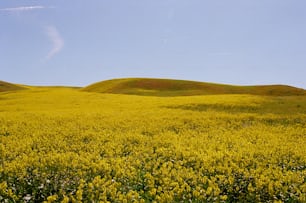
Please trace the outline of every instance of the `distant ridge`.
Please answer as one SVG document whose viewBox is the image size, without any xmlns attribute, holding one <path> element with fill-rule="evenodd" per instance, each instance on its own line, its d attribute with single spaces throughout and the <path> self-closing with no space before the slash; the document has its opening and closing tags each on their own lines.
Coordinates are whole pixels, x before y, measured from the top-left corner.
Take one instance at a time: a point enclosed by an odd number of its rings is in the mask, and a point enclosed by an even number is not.
<svg viewBox="0 0 306 203">
<path fill-rule="evenodd" d="M 107 80 L 95 83 L 83 88 L 82 87 L 82 91 L 103 93 L 124 94 L 136 95 L 157 96 L 176 96 L 199 95 L 229 94 L 248 94 L 257 95 L 280 96 L 306 95 L 306 90 L 303 89 L 285 85 L 269 85 L 247 86 L 240 86 L 220 84 L 202 82 L 182 80 L 165 79 L 147 78 L 123 78 L 121 79 L 117 79 Z"/>
<path fill-rule="evenodd" d="M 23 87 L 15 84 L 9 83 L 4 81 L 0 81 L 0 92 L 13 91 L 27 89 Z"/>
</svg>

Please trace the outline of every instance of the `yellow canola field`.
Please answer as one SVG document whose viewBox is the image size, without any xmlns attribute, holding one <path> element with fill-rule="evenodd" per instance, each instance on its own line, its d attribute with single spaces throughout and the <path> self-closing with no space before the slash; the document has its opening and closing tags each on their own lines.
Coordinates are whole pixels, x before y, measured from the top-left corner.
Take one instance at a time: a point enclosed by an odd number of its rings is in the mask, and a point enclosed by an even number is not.
<svg viewBox="0 0 306 203">
<path fill-rule="evenodd" d="M 70 88 L 37 88 L 29 90 L 0 94 L 0 202 L 219 202 L 306 202 L 306 97 L 269 97 L 242 95 L 192 96 L 188 97 L 152 97 L 88 93 Z"/>
</svg>

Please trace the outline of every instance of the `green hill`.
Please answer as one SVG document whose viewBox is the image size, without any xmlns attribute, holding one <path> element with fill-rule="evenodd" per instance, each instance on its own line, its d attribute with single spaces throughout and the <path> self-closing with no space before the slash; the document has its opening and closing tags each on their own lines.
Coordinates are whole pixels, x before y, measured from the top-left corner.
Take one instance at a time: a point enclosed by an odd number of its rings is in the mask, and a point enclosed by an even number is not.
<svg viewBox="0 0 306 203">
<path fill-rule="evenodd" d="M 23 87 L 22 86 L 6 82 L 2 81 L 0 81 L 0 92 L 13 91 L 27 89 Z"/>
<path fill-rule="evenodd" d="M 124 94 L 138 95 L 157 96 L 176 96 L 199 95 L 224 94 L 242 94 L 265 95 L 281 96 L 298 95 L 306 95 L 306 90 L 294 87 L 283 85 L 274 85 L 252 86 L 239 86 L 220 84 L 201 82 L 182 80 L 161 79 L 145 78 L 126 78 L 122 79 L 115 79 L 98 82 L 81 89 L 83 91 L 103 93 Z"/>
</svg>

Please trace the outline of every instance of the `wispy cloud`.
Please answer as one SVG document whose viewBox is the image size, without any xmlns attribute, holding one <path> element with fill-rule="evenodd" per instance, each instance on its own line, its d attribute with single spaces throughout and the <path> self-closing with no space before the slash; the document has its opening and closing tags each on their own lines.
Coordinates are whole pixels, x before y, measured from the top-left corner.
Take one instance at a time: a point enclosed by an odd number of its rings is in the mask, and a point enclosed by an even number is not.
<svg viewBox="0 0 306 203">
<path fill-rule="evenodd" d="M 64 41 L 58 31 L 56 27 L 54 26 L 48 26 L 45 28 L 46 34 L 49 38 L 52 43 L 52 49 L 51 49 L 46 57 L 47 60 L 51 59 L 52 57 L 61 51 L 64 45 Z"/>
<path fill-rule="evenodd" d="M 22 6 L 16 7 L 4 8 L 0 9 L 0 11 L 16 12 L 28 11 L 35 10 L 44 9 L 51 8 L 53 7 L 49 7 L 38 5 L 34 5 L 36 6 Z"/>
</svg>

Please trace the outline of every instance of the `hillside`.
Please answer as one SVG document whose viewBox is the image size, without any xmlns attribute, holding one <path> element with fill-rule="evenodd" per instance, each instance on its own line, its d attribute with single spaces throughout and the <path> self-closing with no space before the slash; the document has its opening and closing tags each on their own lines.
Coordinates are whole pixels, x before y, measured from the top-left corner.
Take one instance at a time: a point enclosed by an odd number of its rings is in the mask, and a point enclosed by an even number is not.
<svg viewBox="0 0 306 203">
<path fill-rule="evenodd" d="M 0 92 L 13 91 L 27 89 L 18 85 L 2 81 L 0 81 Z"/>
<path fill-rule="evenodd" d="M 252 86 L 239 86 L 220 84 L 181 80 L 162 79 L 144 78 L 125 78 L 123 79 L 117 79 L 102 81 L 88 86 L 82 89 L 82 91 L 95 92 L 102 93 L 125 94 L 137 95 L 158 96 L 176 96 L 199 95 L 229 94 L 241 94 L 264 95 L 279 96 L 302 95 L 306 95 L 306 90 L 290 86 L 282 85 L 274 85 Z"/>
<path fill-rule="evenodd" d="M 288 96 L 288 97 L 229 94 L 171 97 L 158 97 L 95 93 L 81 91 L 76 88 L 47 86 L 26 86 L 27 90 L 0 93 L 0 202 L 25 202 L 29 203 L 44 202 L 204 202 L 306 202 L 305 190 L 306 160 L 305 148 L 306 144 L 306 96 Z M 151 80 L 133 82 L 129 87 L 154 88 L 163 94 L 193 92 L 205 84 L 187 81 Z M 120 84 L 123 80 L 115 80 L 101 86 L 107 89 Z M 224 91 L 229 90 L 231 86 L 206 84 Z M 268 87 L 260 87 L 263 92 Z M 128 88 L 123 82 L 123 88 Z M 132 81 L 126 78 L 125 82 Z"/>
</svg>

